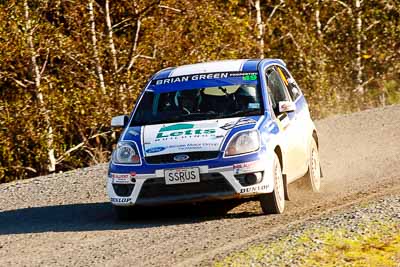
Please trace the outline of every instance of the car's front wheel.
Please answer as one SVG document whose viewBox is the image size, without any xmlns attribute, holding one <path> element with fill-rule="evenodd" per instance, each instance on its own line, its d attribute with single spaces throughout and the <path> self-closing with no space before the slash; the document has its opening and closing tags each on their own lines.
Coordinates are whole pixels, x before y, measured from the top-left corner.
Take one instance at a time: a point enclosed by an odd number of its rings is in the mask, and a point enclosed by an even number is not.
<svg viewBox="0 0 400 267">
<path fill-rule="evenodd" d="M 275 154 L 273 166 L 274 188 L 273 192 L 266 194 L 260 196 L 260 201 L 261 207 L 265 215 L 266 214 L 279 214 L 283 213 L 285 206 L 285 197 L 284 180 L 282 174 L 281 165 L 278 156 Z"/>
</svg>

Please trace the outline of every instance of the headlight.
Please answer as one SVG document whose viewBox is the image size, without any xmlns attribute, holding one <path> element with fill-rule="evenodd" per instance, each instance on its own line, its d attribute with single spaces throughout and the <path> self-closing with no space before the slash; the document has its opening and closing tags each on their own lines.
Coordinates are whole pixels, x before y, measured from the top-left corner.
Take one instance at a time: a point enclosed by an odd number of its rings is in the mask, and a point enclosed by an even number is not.
<svg viewBox="0 0 400 267">
<path fill-rule="evenodd" d="M 137 151 L 136 147 L 133 143 L 129 142 L 119 142 L 113 154 L 113 162 L 119 164 L 139 164 L 140 162 L 140 158 Z"/>
<path fill-rule="evenodd" d="M 259 134 L 257 130 L 250 130 L 252 131 L 248 131 L 242 132 L 236 135 L 229 143 L 226 150 L 225 155 L 227 156 L 231 156 L 252 152 L 258 150 L 260 146 L 260 139 Z"/>
</svg>

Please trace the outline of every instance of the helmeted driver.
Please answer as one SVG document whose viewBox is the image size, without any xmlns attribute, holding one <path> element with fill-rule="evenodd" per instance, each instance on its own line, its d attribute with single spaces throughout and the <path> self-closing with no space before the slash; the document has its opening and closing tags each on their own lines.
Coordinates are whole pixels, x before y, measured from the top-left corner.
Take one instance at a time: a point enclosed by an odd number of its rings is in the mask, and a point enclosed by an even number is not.
<svg viewBox="0 0 400 267">
<path fill-rule="evenodd" d="M 201 99 L 200 90 L 183 90 L 177 92 L 174 100 L 177 107 L 184 112 L 189 114 L 199 112 L 199 108 L 201 101 Z"/>
</svg>

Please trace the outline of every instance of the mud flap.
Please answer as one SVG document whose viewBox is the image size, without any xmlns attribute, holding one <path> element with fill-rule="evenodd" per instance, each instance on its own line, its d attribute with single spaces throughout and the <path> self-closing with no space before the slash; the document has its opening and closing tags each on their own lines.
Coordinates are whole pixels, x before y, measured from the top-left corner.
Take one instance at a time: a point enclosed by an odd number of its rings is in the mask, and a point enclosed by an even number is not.
<svg viewBox="0 0 400 267">
<path fill-rule="evenodd" d="M 284 185 L 284 190 L 285 200 L 290 200 L 290 198 L 288 188 L 287 178 L 285 174 L 282 174 Z"/>
</svg>

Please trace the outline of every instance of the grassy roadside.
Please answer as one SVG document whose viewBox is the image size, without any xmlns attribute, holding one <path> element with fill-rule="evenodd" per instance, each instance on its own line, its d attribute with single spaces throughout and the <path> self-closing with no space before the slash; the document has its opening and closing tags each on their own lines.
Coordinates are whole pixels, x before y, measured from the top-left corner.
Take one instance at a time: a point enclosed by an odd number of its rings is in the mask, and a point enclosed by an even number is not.
<svg viewBox="0 0 400 267">
<path fill-rule="evenodd" d="M 275 243 L 251 246 L 247 250 L 235 253 L 227 257 L 221 261 L 215 263 L 215 267 L 230 266 L 263 266 L 267 265 L 278 266 L 291 266 L 295 265 L 300 266 L 399 266 L 400 262 L 400 224 L 386 222 L 363 225 L 364 229 L 358 229 L 362 233 L 344 229 L 339 229 L 331 230 L 323 228 L 309 230 L 291 241 L 289 238 L 284 239 Z M 290 261 L 283 262 L 279 262 L 283 257 Z M 289 249 L 286 244 L 292 243 Z"/>
<path fill-rule="evenodd" d="M 350 215 L 346 215 L 342 216 L 341 223 L 337 223 L 337 219 L 331 220 L 327 219 L 330 223 L 323 222 L 322 224 L 314 223 L 309 227 L 282 237 L 276 240 L 263 242 L 262 244 L 251 245 L 244 250 L 231 253 L 230 255 L 214 263 L 215 267 L 230 266 L 400 266 L 400 221 L 398 216 L 394 217 L 389 213 L 399 210 L 394 209 L 388 212 L 381 210 L 368 211 L 368 218 Z"/>
</svg>

